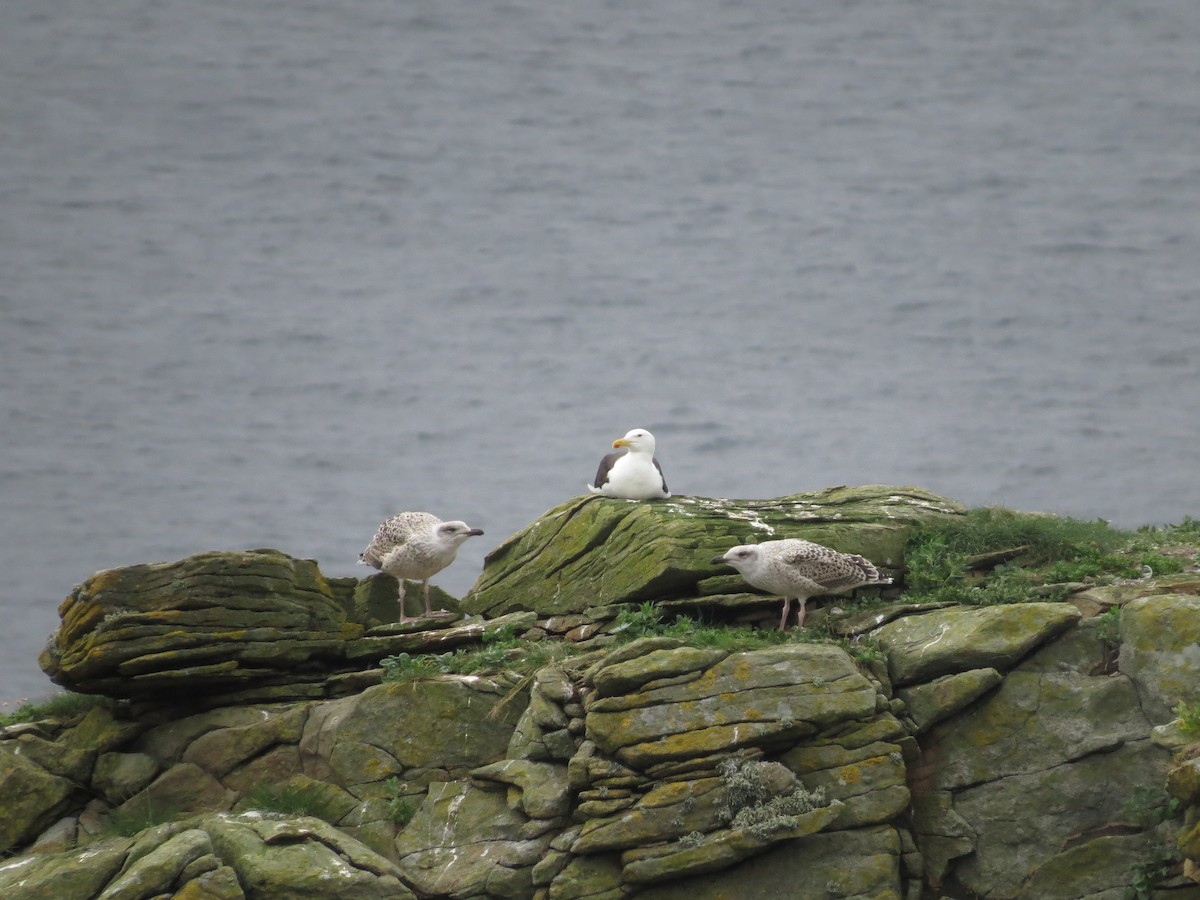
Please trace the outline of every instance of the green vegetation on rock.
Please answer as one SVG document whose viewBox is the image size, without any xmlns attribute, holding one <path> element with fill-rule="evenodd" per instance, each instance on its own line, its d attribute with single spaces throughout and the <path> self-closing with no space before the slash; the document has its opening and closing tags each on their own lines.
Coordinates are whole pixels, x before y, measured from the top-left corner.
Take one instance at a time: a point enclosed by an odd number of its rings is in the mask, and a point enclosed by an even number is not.
<svg viewBox="0 0 1200 900">
<path fill-rule="evenodd" d="M 1074 583 L 1105 578 L 1137 578 L 1147 565 L 1156 576 L 1182 572 L 1195 552 L 1162 552 L 1184 535 L 1192 535 L 1191 526 L 1160 529 L 1143 528 L 1136 533 L 1118 530 L 1101 520 L 1087 521 L 1049 515 L 1017 512 L 996 507 L 971 508 L 965 516 L 926 523 L 912 530 L 905 548 L 905 601 L 922 603 L 941 602 L 982 605 L 1022 602 L 1036 595 L 1043 599 L 1062 598 Z"/>
<path fill-rule="evenodd" d="M 101 695 L 83 694 L 68 691 L 54 695 L 43 701 L 24 703 L 11 712 L 0 716 L 0 727 L 46 719 L 73 719 L 82 716 L 95 707 L 114 708 L 118 705 L 118 701 Z"/>
<path fill-rule="evenodd" d="M 1191 895 L 1180 865 L 1200 863 L 1200 566 L 1200 522 L 1125 532 L 1097 523 L 961 506 L 917 489 L 867 485 L 754 502 L 682 497 L 656 504 L 583 497 L 553 510 L 493 553 L 467 607 L 481 615 L 389 624 L 395 585 L 385 578 L 325 579 L 314 564 L 271 551 L 206 554 L 176 563 L 101 572 L 70 595 L 44 667 L 64 687 L 128 698 L 116 703 L 72 694 L 20 710 L 0 736 L 0 851 L 20 854 L 0 863 L 0 891 L 22 897 L 418 896 L 680 900 L 855 897 L 987 896 L 1043 898 Z M 892 586 L 815 600 L 804 629 L 777 631 L 778 602 L 708 562 L 730 543 L 800 536 L 871 558 L 897 580 Z"/>
<path fill-rule="evenodd" d="M 178 820 L 183 814 L 182 805 L 160 801 L 145 795 L 141 795 L 131 799 L 121 806 L 109 811 L 106 832 L 112 836 L 131 837 L 149 828 Z"/>
</svg>

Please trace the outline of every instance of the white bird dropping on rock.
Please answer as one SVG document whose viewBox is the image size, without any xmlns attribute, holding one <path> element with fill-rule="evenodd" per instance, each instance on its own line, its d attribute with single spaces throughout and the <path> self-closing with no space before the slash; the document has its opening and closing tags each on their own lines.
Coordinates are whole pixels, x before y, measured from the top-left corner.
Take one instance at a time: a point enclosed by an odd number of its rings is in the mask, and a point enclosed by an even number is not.
<svg viewBox="0 0 1200 900">
<path fill-rule="evenodd" d="M 656 443 L 653 435 L 645 429 L 633 429 L 621 438 L 614 441 L 612 445 L 615 450 L 602 458 L 593 484 L 588 485 L 589 491 L 606 496 L 630 500 L 666 499 L 671 496 L 658 461 L 654 456 Z"/>
<path fill-rule="evenodd" d="M 463 521 L 444 522 L 427 512 L 405 512 L 389 518 L 382 523 L 366 549 L 360 555 L 359 563 L 370 565 L 398 579 L 399 621 L 411 621 L 414 617 L 407 616 L 404 609 L 405 591 L 405 579 L 422 580 L 426 616 L 436 615 L 431 608 L 429 593 L 429 578 L 452 563 L 461 544 L 469 537 L 484 534 L 482 530 L 470 527 Z M 445 610 L 436 614 L 445 615 Z"/>
<path fill-rule="evenodd" d="M 712 564 L 727 564 L 737 569 L 749 584 L 762 590 L 781 595 L 784 601 L 779 629 L 786 628 L 792 597 L 799 601 L 798 625 L 802 627 L 805 618 L 807 598 L 818 595 L 843 593 L 858 587 L 875 584 L 884 585 L 892 583 L 891 577 L 882 577 L 874 565 L 860 555 L 843 553 L 810 541 L 798 539 L 784 539 L 734 547 L 722 555 L 711 558 Z"/>
</svg>

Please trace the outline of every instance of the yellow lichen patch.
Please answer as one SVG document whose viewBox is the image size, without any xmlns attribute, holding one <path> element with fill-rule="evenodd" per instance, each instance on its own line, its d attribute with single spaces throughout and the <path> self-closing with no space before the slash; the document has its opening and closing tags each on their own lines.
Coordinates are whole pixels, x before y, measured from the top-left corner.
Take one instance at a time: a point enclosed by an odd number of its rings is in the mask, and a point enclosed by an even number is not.
<svg viewBox="0 0 1200 900">
<path fill-rule="evenodd" d="M 861 783 L 863 779 L 862 772 L 858 765 L 848 765 L 843 767 L 838 771 L 837 780 L 841 785 L 853 785 Z"/>
<path fill-rule="evenodd" d="M 95 573 L 84 582 L 83 589 L 84 593 L 94 596 L 104 591 L 114 589 L 120 580 L 120 570 L 110 569 Z"/>
</svg>

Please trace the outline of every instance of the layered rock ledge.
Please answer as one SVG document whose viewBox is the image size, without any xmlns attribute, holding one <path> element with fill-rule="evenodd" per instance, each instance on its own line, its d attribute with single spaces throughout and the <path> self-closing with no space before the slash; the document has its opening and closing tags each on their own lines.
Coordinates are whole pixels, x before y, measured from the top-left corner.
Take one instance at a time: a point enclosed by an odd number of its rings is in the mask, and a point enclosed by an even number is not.
<svg viewBox="0 0 1200 900">
<path fill-rule="evenodd" d="M 695 561 L 743 535 L 708 530 L 666 564 L 665 548 L 639 551 L 648 564 L 617 593 L 599 563 L 607 540 L 625 561 L 679 513 L 668 504 L 568 503 L 497 550 L 465 606 L 478 612 L 490 597 L 500 618 L 414 624 L 409 632 L 380 625 L 395 582 L 325 580 L 314 563 L 270 551 L 206 555 L 166 566 L 132 567 L 94 576 L 63 604 L 63 624 L 43 662 L 57 680 L 128 699 L 77 719 L 10 726 L 0 736 L 0 852 L 0 888 L 9 898 L 118 898 L 363 897 L 714 900 L 718 898 L 1037 898 L 1200 897 L 1192 860 L 1200 859 L 1200 750 L 1171 710 L 1199 702 L 1200 580 L 1196 572 L 1079 590 L 1066 601 L 972 607 L 901 604 L 836 619 L 840 641 L 794 639 L 758 649 L 732 650 L 663 635 L 625 641 L 617 612 L 648 601 L 646 584 L 662 585 L 664 605 L 725 598 L 708 610 L 740 622 L 769 601 Z M 867 488 L 837 493 L 925 511 L 876 519 L 840 501 L 770 525 L 784 536 L 814 535 L 800 527 L 836 527 L 821 539 L 853 550 L 876 538 L 892 542 L 891 569 L 904 572 L 902 532 L 924 516 L 960 516 L 957 505 L 908 490 Z M 533 672 L 384 680 L 383 657 L 437 653 L 516 631 L 533 647 L 568 643 L 577 650 Z M 531 584 L 511 563 L 514 548 L 555 533 L 524 566 L 564 572 L 562 519 L 618 517 L 617 530 L 579 538 L 595 586 L 574 604 L 562 603 L 565 580 L 542 601 L 511 601 Z"/>
</svg>

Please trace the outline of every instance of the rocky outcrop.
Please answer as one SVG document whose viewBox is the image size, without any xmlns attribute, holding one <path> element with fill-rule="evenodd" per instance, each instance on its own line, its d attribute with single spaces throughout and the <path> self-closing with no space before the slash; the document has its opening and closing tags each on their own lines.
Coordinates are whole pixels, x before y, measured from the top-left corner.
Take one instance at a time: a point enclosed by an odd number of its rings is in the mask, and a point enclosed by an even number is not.
<svg viewBox="0 0 1200 900">
<path fill-rule="evenodd" d="M 168 703 L 160 674 L 153 690 L 113 690 L 137 703 L 94 708 L 81 720 L 12 726 L 0 735 L 0 852 L 0 890 L 9 898 L 226 898 L 279 896 L 699 900 L 706 898 L 1114 898 L 1198 898 L 1200 887 L 1189 878 L 1200 855 L 1200 748 L 1173 717 L 1178 703 L 1200 703 L 1193 651 L 1200 638 L 1200 582 L 1176 576 L 1077 592 L 1069 602 L 1032 602 L 986 607 L 897 605 L 837 620 L 841 641 L 792 640 L 751 650 L 676 635 L 626 639 L 610 610 L 509 612 L 503 632 L 577 648 L 529 675 L 418 675 L 411 680 L 384 680 L 378 653 L 437 653 L 498 632 L 493 620 L 411 631 L 380 630 L 354 601 L 375 582 L 324 588 L 316 566 L 262 552 L 250 555 L 296 573 L 275 581 L 286 598 L 302 584 L 313 596 L 305 633 L 346 632 L 338 648 L 311 646 L 298 677 L 315 695 L 249 704 L 235 698 L 256 689 L 249 665 L 233 683 L 195 666 L 200 704 Z M 201 610 L 228 643 L 260 640 L 221 626 L 217 608 L 267 607 L 270 589 L 243 587 L 243 604 L 210 586 L 235 584 L 236 567 L 207 559 L 98 577 L 66 603 L 60 660 L 104 685 L 123 683 L 118 658 L 144 660 L 159 633 L 106 634 L 91 606 L 140 596 L 144 628 L 164 611 L 186 637 L 207 627 L 181 614 Z M 284 684 L 281 669 L 259 672 L 271 688 Z M 205 578 L 180 584 L 180 573 L 202 570 Z M 167 673 L 144 662 L 132 674 Z M 190 583 L 210 585 L 191 599 Z"/>
<path fill-rule="evenodd" d="M 177 562 L 141 565 L 103 571 L 90 577 L 64 600 L 59 610 L 62 621 L 40 659 L 42 667 L 55 683 L 74 691 L 126 698 L 173 700 L 181 694 L 222 704 L 328 698 L 362 689 L 360 674 L 394 653 L 440 653 L 464 644 L 477 644 L 486 631 L 533 623 L 533 617 L 500 618 L 428 632 L 429 619 L 395 626 L 397 584 L 391 576 L 377 575 L 364 580 L 324 578 L 314 561 L 293 558 L 274 549 L 200 554 Z M 454 599 L 434 588 L 430 591 L 440 606 L 456 608 Z"/>
<path fill-rule="evenodd" d="M 591 495 L 577 498 L 551 510 L 489 554 L 484 571 L 463 602 L 463 609 L 491 617 L 516 610 L 533 610 L 545 615 L 569 615 L 602 605 L 676 601 L 684 607 L 711 608 L 753 605 L 757 602 L 741 578 L 711 564 L 711 558 L 734 545 L 788 537 L 809 539 L 845 552 L 861 553 L 886 572 L 902 569 L 904 544 L 913 525 L 964 513 L 960 504 L 915 488 L 886 486 L 835 488 L 763 501 L 736 501 L 697 497 L 676 497 L 662 502 L 633 502 Z"/>
<path fill-rule="evenodd" d="M 10 809 L 8 847 L 20 847 L 41 833 L 40 847 L 0 867 L 0 885 L 8 895 L 73 897 L 134 896 L 131 885 L 171 896 L 278 896 L 304 892 L 305 878 L 332 878 L 327 896 L 526 897 L 723 897 L 721 885 L 743 885 L 738 896 L 767 897 L 804 867 L 796 897 L 846 897 L 921 896 L 922 883 L 953 896 L 1074 897 L 1072 884 L 1092 884 L 1098 897 L 1130 887 L 1154 847 L 1173 847 L 1175 833 L 1139 820 L 1133 806 L 1158 804 L 1170 753 L 1150 738 L 1162 716 L 1143 706 L 1138 693 L 1169 678 L 1189 652 L 1139 658 L 1140 681 L 1106 667 L 1107 651 L 1095 619 L 1081 621 L 1076 607 L 1062 603 L 926 611 L 915 617 L 947 647 L 961 646 L 988 621 L 987 656 L 947 654 L 930 667 L 928 642 L 893 640 L 884 661 L 855 660 L 837 645 L 796 643 L 740 653 L 691 647 L 674 638 L 647 638 L 548 667 L 529 680 L 457 677 L 376 685 L 341 699 L 213 710 L 142 728 L 97 709 L 71 730 L 11 735 L 0 746 L 7 760 L 0 792 L 11 798 L 32 772 L 65 788 L 39 815 Z M 1173 614 L 1195 599 L 1170 595 L 1145 597 L 1125 613 L 1121 651 L 1134 653 L 1150 610 L 1173 628 L 1193 628 Z M 108 837 L 115 821 L 159 811 L 184 817 L 129 838 Z M 890 672 L 925 672 L 903 689 L 922 713 L 919 725 L 888 685 Z M 291 794 L 322 818 L 264 812 Z M 1200 778 L 1180 776 L 1178 791 L 1195 803 Z M 87 851 L 54 848 L 59 843 L 84 843 Z M 96 751 L 78 751 L 83 734 Z"/>
</svg>

